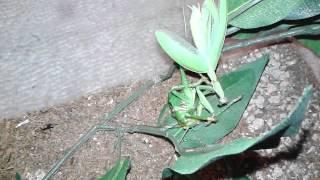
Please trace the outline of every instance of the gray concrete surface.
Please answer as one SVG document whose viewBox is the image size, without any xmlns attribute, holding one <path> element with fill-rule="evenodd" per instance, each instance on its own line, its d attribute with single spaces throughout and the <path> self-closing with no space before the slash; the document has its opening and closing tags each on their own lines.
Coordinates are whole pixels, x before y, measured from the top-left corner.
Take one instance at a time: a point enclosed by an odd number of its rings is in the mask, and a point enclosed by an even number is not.
<svg viewBox="0 0 320 180">
<path fill-rule="evenodd" d="M 0 117 L 5 118 L 21 115 L 25 112 L 67 101 L 88 93 L 119 85 L 146 79 L 153 79 L 166 70 L 170 61 L 157 45 L 154 38 L 154 31 L 160 28 L 170 29 L 183 35 L 184 30 L 182 10 L 191 1 L 176 0 L 170 1 L 154 0 L 150 1 L 144 0 L 124 0 L 120 1 L 114 0 L 58 0 L 52 1 L 40 0 L 36 1 L 30 0 L 0 0 Z"/>
</svg>

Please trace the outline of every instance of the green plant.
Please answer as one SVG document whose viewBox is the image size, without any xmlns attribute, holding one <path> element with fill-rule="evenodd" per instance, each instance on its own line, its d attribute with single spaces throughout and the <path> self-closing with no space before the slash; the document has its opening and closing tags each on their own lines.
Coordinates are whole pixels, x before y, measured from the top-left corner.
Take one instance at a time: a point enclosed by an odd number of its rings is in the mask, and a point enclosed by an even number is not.
<svg viewBox="0 0 320 180">
<path fill-rule="evenodd" d="M 172 59 L 181 66 L 196 73 L 206 73 L 208 76 L 212 87 L 219 96 L 221 104 L 227 103 L 227 100 L 224 94 L 224 92 L 218 79 L 215 72 L 221 53 L 226 32 L 227 26 L 227 1 L 220 1 L 218 6 L 210 0 L 206 0 L 201 8 L 199 7 L 191 6 L 192 14 L 190 20 L 191 31 L 196 48 L 186 41 L 178 36 L 166 31 L 157 31 L 156 36 L 159 43 Z"/>
<path fill-rule="evenodd" d="M 306 87 L 299 101 L 288 117 L 264 135 L 252 138 L 241 137 L 225 144 L 217 143 L 236 127 L 254 92 L 264 68 L 268 62 L 268 54 L 251 63 L 246 64 L 236 70 L 218 78 L 215 72 L 221 53 L 230 50 L 260 43 L 264 43 L 295 36 L 304 35 L 318 35 L 320 30 L 319 21 L 320 8 L 318 0 L 205 0 L 201 7 L 191 6 L 192 14 L 190 20 L 191 30 L 195 46 L 173 33 L 166 31 L 156 31 L 156 37 L 160 45 L 169 56 L 180 66 L 181 84 L 174 87 L 168 94 L 168 102 L 160 113 L 157 127 L 136 125 L 130 126 L 115 125 L 107 122 L 154 84 L 149 81 L 126 100 L 118 105 L 115 109 L 108 114 L 104 121 L 93 127 L 54 165 L 44 179 L 48 179 L 58 170 L 65 160 L 73 154 L 78 148 L 98 131 L 116 131 L 122 133 L 141 133 L 159 136 L 167 139 L 172 142 L 179 156 L 173 166 L 164 169 L 162 177 L 168 177 L 177 174 L 191 174 L 210 163 L 231 155 L 235 155 L 248 150 L 252 150 L 277 147 L 281 137 L 296 135 L 304 118 L 304 114 L 312 94 L 312 86 Z M 114 173 L 121 175 L 120 179 L 124 179 L 124 175 L 128 170 L 130 162 L 127 158 L 125 161 L 118 161 L 117 165 L 104 176 L 109 178 Z M 197 73 L 200 78 L 195 82 L 189 82 L 183 69 Z M 240 38 L 245 40 L 231 44 L 224 45 L 225 36 L 233 38 Z M 270 139 L 276 140 L 277 144 L 268 144 Z M 169 78 L 174 66 L 163 79 Z M 165 112 L 171 112 L 166 117 Z M 233 99 L 229 103 L 228 99 Z M 188 132 L 190 128 L 194 129 Z"/>
<path fill-rule="evenodd" d="M 320 18 L 320 9 L 318 0 L 257 0 L 255 3 L 254 0 L 242 0 L 240 1 L 228 0 L 229 4 L 229 12 L 242 6 L 243 4 L 252 2 L 256 4 L 242 13 L 230 18 L 229 19 L 228 37 L 234 39 L 244 39 L 238 43 L 234 43 L 224 47 L 224 51 L 228 51 L 234 49 L 261 43 L 266 43 L 277 42 L 293 37 L 303 40 L 299 41 L 319 54 L 320 48 L 319 40 L 320 24 L 319 26 Z"/>
<path fill-rule="evenodd" d="M 114 167 L 108 171 L 105 175 L 100 178 L 100 180 L 116 180 L 125 179 L 127 173 L 130 168 L 131 162 L 129 157 L 125 157 L 123 160 L 119 159 Z"/>
</svg>

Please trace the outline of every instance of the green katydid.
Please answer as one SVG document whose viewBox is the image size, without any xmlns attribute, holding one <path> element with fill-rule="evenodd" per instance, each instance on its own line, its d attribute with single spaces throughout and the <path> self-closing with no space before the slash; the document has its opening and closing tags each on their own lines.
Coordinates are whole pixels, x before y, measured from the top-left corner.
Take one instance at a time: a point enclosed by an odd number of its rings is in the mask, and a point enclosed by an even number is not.
<svg viewBox="0 0 320 180">
<path fill-rule="evenodd" d="M 225 37 L 227 26 L 227 1 L 221 0 L 216 4 L 211 0 L 205 0 L 201 9 L 200 7 L 191 6 L 192 12 L 190 21 L 191 31 L 196 48 L 182 38 L 168 31 L 157 31 L 156 36 L 157 40 L 166 53 L 178 64 L 186 69 L 200 74 L 204 73 L 208 75 L 210 84 L 219 97 L 220 104 L 226 104 L 228 101 L 224 94 L 224 92 L 216 75 L 215 72 L 221 53 Z M 206 76 L 201 76 L 201 81 L 208 82 L 203 80 Z"/>
<path fill-rule="evenodd" d="M 236 98 L 217 113 L 215 113 L 209 102 L 206 98 L 206 96 L 214 92 L 213 87 L 208 85 L 199 85 L 198 83 L 190 84 L 183 69 L 184 68 L 180 68 L 181 81 L 181 85 L 173 87 L 171 91 L 169 92 L 168 97 L 168 103 L 170 108 L 172 112 L 172 116 L 177 120 L 177 124 L 169 127 L 170 128 L 177 127 L 181 127 L 185 130 L 184 134 L 181 139 L 182 140 L 184 136 L 188 131 L 191 128 L 197 125 L 201 121 L 205 121 L 209 123 L 216 122 L 216 116 L 223 112 L 227 109 L 234 103 L 240 100 L 240 98 Z M 209 116 L 202 113 L 203 107 L 208 110 L 210 114 Z M 175 126 L 178 124 L 180 126 Z"/>
<path fill-rule="evenodd" d="M 201 91 L 201 88 L 212 88 L 210 87 L 200 86 L 190 87 L 189 83 L 186 77 L 184 70 L 180 67 L 181 80 L 182 86 L 179 86 L 178 89 L 175 87 L 173 87 L 168 96 L 168 103 L 172 111 L 173 115 L 177 121 L 180 126 L 184 128 L 188 128 L 201 121 L 215 122 L 214 117 L 206 117 L 201 115 L 202 111 L 202 107 L 205 106 L 211 114 L 213 114 L 213 110 L 211 106 Z"/>
</svg>

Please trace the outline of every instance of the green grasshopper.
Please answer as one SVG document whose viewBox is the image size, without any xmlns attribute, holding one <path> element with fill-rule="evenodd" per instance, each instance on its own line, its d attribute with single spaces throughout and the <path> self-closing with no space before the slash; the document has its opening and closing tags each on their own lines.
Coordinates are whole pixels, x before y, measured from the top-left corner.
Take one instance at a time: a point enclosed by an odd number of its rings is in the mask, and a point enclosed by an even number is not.
<svg viewBox="0 0 320 180">
<path fill-rule="evenodd" d="M 241 99 L 241 97 L 237 98 L 233 100 L 225 106 L 224 105 L 223 109 L 219 111 L 221 112 L 215 113 L 210 103 L 206 98 L 207 95 L 212 94 L 214 90 L 212 86 L 199 84 L 199 82 L 193 84 L 189 84 L 184 70 L 180 67 L 181 82 L 181 86 L 176 86 L 172 88 L 168 95 L 168 103 L 172 113 L 171 112 L 172 116 L 176 119 L 177 123 L 166 128 L 182 127 L 185 131 L 181 138 L 182 141 L 188 130 L 198 125 L 201 121 L 205 121 L 209 124 L 215 122 L 216 122 L 216 117 L 221 113 L 228 109 L 231 105 L 235 103 Z M 203 108 L 205 108 L 211 115 L 203 115 Z M 180 129 L 177 133 L 181 132 Z"/>
<path fill-rule="evenodd" d="M 205 95 L 200 91 L 203 89 L 211 89 L 211 87 L 203 86 L 199 86 L 201 85 L 196 86 L 190 85 L 186 77 L 184 70 L 180 67 L 181 80 L 182 86 L 173 87 L 168 96 L 168 103 L 172 111 L 173 116 L 177 121 L 180 126 L 186 129 L 193 126 L 193 125 L 198 124 L 199 121 L 216 122 L 214 116 L 210 117 L 202 116 L 201 113 L 204 106 L 211 114 L 214 114 L 213 109 L 210 104 L 205 97 Z"/>
<path fill-rule="evenodd" d="M 201 81 L 208 82 L 212 87 L 214 91 L 219 97 L 220 104 L 227 104 L 228 102 L 220 83 L 215 73 L 216 68 L 220 57 L 224 42 L 227 26 L 227 0 L 222 0 L 218 1 L 217 5 L 211 0 L 205 0 L 202 6 L 202 8 L 194 6 L 190 7 L 192 11 L 190 22 L 191 30 L 194 43 L 196 47 L 195 47 L 182 38 L 168 31 L 157 31 L 156 36 L 157 40 L 166 53 L 178 64 L 186 69 L 202 75 Z M 207 74 L 207 77 L 205 76 L 201 74 Z M 207 78 L 207 81 L 203 80 Z"/>
</svg>

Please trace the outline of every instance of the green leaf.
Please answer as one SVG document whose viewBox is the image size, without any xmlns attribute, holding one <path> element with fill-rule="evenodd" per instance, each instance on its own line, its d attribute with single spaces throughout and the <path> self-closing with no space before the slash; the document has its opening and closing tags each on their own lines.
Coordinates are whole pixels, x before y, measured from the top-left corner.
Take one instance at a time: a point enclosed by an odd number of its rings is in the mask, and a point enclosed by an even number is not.
<svg viewBox="0 0 320 180">
<path fill-rule="evenodd" d="M 281 32 L 288 31 L 292 25 L 286 24 L 280 24 L 276 26 L 270 26 L 267 28 L 263 27 L 265 28 L 249 29 L 241 30 L 237 33 L 232 36 L 232 38 L 239 39 L 248 39 L 253 38 L 264 37 L 268 36 L 272 34 L 280 33 Z"/>
<path fill-rule="evenodd" d="M 208 41 L 208 30 L 211 30 L 206 27 L 208 23 L 208 16 L 210 15 L 207 10 L 207 9 L 202 8 L 202 9 L 198 6 L 191 6 L 192 14 L 191 12 L 190 23 L 190 27 L 193 39 L 193 41 L 195 45 L 198 49 L 200 53 L 204 53 L 207 51 Z"/>
<path fill-rule="evenodd" d="M 191 31 L 195 45 L 199 49 L 197 49 L 185 40 L 174 34 L 170 32 L 166 31 L 156 31 L 156 37 L 160 45 L 163 49 L 176 63 L 185 68 L 194 72 L 199 73 L 207 73 L 209 68 L 215 70 L 219 60 L 223 46 L 227 27 L 227 1 L 221 1 L 217 2 L 210 0 L 204 0 L 202 7 L 191 6 L 192 14 L 191 13 L 190 23 Z"/>
<path fill-rule="evenodd" d="M 188 42 L 182 38 L 168 31 L 157 31 L 155 34 L 158 42 L 164 51 L 178 64 L 186 69 L 199 73 L 205 73 L 208 71 L 208 67 L 207 63 L 203 57 L 198 53 L 197 49 Z"/>
<path fill-rule="evenodd" d="M 22 178 L 20 174 L 18 173 L 20 172 L 16 172 L 15 177 L 16 180 L 21 180 Z"/>
<path fill-rule="evenodd" d="M 102 177 L 101 176 L 100 180 L 125 180 L 126 178 L 127 173 L 130 168 L 131 160 L 130 162 L 130 157 L 126 157 L 122 160 L 119 160 L 115 166 L 110 170 Z"/>
<path fill-rule="evenodd" d="M 164 177 L 168 177 L 170 176 L 171 177 L 167 180 L 171 179 L 169 180 L 197 180 L 201 179 L 201 176 L 195 173 L 195 174 L 182 175 L 177 173 L 171 172 L 169 170 L 168 174 L 169 172 L 168 176 L 162 176 Z M 162 179 L 164 180 L 163 177 Z"/>
<path fill-rule="evenodd" d="M 229 13 L 235 10 L 246 3 L 250 1 L 251 0 L 227 0 L 228 4 L 228 13 Z"/>
<path fill-rule="evenodd" d="M 231 142 L 223 144 L 217 144 L 207 145 L 207 152 L 188 153 L 181 155 L 177 160 L 171 168 L 167 168 L 163 171 L 163 175 L 167 177 L 174 171 L 175 173 L 184 174 L 191 174 L 195 172 L 206 165 L 227 156 L 239 154 L 247 150 L 255 150 L 265 148 L 272 148 L 276 146 L 268 141 L 271 140 L 277 140 L 279 143 L 281 137 L 291 136 L 296 135 L 300 127 L 301 123 L 304 118 L 304 114 L 306 110 L 308 103 L 312 96 L 312 87 L 308 85 L 305 89 L 302 96 L 296 106 L 287 118 L 281 122 L 275 127 L 270 131 L 263 135 L 254 138 L 250 138 L 242 137 Z"/>
<path fill-rule="evenodd" d="M 258 33 L 241 33 L 241 32 L 236 34 L 232 37 L 239 40 L 254 38 L 257 34 Z"/>
<path fill-rule="evenodd" d="M 289 14 L 286 18 L 288 20 L 296 20 L 308 18 L 315 16 L 320 14 L 320 1 L 318 0 L 304 0 L 304 2 L 296 9 L 292 11 Z"/>
<path fill-rule="evenodd" d="M 297 9 L 305 0 L 263 0 L 238 16 L 233 19 L 230 23 L 233 26 L 245 29 L 256 28 L 265 26 L 273 24 L 287 17 L 292 11 Z M 242 1 L 236 0 L 228 0 L 229 12 L 236 8 L 240 6 L 244 3 L 248 1 L 240 0 Z"/>
<path fill-rule="evenodd" d="M 298 41 L 303 44 L 305 46 L 309 48 L 316 54 L 319 56 L 320 56 L 320 39 L 315 40 L 309 39 L 302 39 Z"/>
<path fill-rule="evenodd" d="M 267 64 L 268 60 L 268 56 L 265 56 L 252 63 L 244 65 L 236 71 L 222 76 L 220 80 L 221 84 L 224 89 L 225 94 L 228 99 L 231 100 L 240 96 L 241 94 L 242 98 L 239 102 L 234 104 L 228 109 L 222 113 L 216 118 L 218 122 L 214 124 L 208 126 L 205 122 L 200 124 L 194 128 L 190 130 L 184 137 L 184 141 L 180 145 L 185 148 L 197 147 L 204 144 L 211 144 L 216 142 L 225 136 L 233 130 L 237 125 L 250 100 L 266 64 Z M 219 100 L 216 95 L 210 95 L 212 96 L 207 96 L 207 98 L 216 113 L 222 111 L 223 107 L 219 107 L 218 104 Z M 184 131 L 178 128 L 168 130 L 168 133 L 176 137 L 177 141 L 181 139 Z M 174 124 L 176 121 L 173 117 L 169 115 L 166 119 L 164 123 L 166 125 Z M 203 116 L 207 117 L 212 115 L 206 112 L 203 112 Z M 201 139 L 201 142 L 198 140 Z"/>
<path fill-rule="evenodd" d="M 210 45 L 208 49 L 207 55 L 210 59 L 210 63 L 208 64 L 212 65 L 212 69 L 215 70 L 216 68 L 221 55 L 222 50 L 225 38 L 226 31 L 228 23 L 227 6 L 227 2 L 225 1 L 220 1 L 218 2 L 216 7 L 215 2 L 217 1 L 208 0 L 206 4 L 206 5 L 208 9 L 211 13 L 211 18 L 212 18 L 210 23 L 207 27 L 211 32 L 209 36 L 208 43 Z"/>
</svg>

